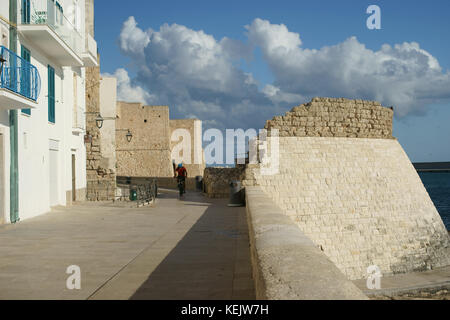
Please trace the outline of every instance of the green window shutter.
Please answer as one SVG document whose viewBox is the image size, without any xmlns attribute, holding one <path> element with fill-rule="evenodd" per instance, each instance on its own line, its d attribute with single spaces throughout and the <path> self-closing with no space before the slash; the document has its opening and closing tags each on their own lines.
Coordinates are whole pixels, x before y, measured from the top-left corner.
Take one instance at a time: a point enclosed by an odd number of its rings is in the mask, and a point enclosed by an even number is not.
<svg viewBox="0 0 450 320">
<path fill-rule="evenodd" d="M 54 70 L 49 64 L 48 69 L 48 121 L 52 123 L 55 123 L 55 75 Z"/>
<path fill-rule="evenodd" d="M 29 24 L 30 22 L 30 0 L 22 0 L 22 23 L 25 24 Z"/>
<path fill-rule="evenodd" d="M 26 96 L 30 96 L 31 84 L 30 70 L 29 70 L 22 68 L 20 77 L 21 81 L 21 92 Z M 28 62 L 31 62 L 31 56 L 30 52 L 26 47 L 22 46 L 21 46 L 21 57 Z M 22 113 L 29 115 L 31 115 L 31 109 L 22 109 Z"/>
</svg>

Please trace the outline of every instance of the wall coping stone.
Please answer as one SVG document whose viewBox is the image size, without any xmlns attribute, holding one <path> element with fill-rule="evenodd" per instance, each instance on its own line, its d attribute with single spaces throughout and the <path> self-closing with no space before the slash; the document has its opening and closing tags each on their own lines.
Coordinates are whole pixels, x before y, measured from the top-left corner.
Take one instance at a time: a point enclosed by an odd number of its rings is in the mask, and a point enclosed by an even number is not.
<svg viewBox="0 0 450 320">
<path fill-rule="evenodd" d="M 253 273 L 257 299 L 284 300 L 368 300 L 367 296 L 350 281 L 344 275 L 326 256 L 299 228 L 259 187 L 246 187 L 247 215 L 250 238 Z"/>
</svg>

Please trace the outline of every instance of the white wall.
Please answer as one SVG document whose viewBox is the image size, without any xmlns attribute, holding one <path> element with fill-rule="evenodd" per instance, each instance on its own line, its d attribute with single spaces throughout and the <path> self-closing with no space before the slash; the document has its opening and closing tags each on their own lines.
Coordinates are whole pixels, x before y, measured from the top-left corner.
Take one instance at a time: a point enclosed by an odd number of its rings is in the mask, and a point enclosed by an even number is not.
<svg viewBox="0 0 450 320">
<path fill-rule="evenodd" d="M 117 103 L 116 92 L 117 82 L 116 78 L 103 77 L 100 82 L 100 113 L 105 120 L 101 129 L 101 149 L 103 157 L 107 160 L 108 163 L 103 163 L 102 166 L 111 169 L 116 170 L 115 133 L 116 128 L 115 123 Z"/>
<path fill-rule="evenodd" d="M 51 172 L 54 172 L 53 177 L 57 179 L 57 188 L 53 188 L 54 192 L 55 205 L 67 205 L 68 191 L 72 191 L 72 153 L 76 158 L 76 190 L 86 189 L 86 152 L 84 142 L 84 132 L 80 130 L 73 130 L 73 108 L 77 108 L 83 115 L 84 122 L 85 98 L 85 68 L 61 67 L 52 61 L 45 53 L 34 47 L 30 41 L 19 34 L 17 48 L 19 53 L 22 44 L 29 49 L 31 54 L 31 63 L 38 69 L 41 80 L 41 88 L 36 108 L 31 110 L 31 116 L 27 115 L 18 110 L 18 155 L 19 177 L 19 218 L 23 220 L 48 212 L 50 208 Z M 0 206 L 0 221 L 10 223 L 10 190 L 9 175 L 10 157 L 9 112 L 0 107 L 0 139 L 2 139 L 3 150 L 0 154 Z M 55 111 L 56 115 L 54 124 L 48 122 L 48 64 L 55 68 Z M 84 28 L 84 0 L 78 0 L 80 19 L 79 29 L 83 39 L 85 45 Z M 9 0 L 0 0 L 0 14 L 3 18 L 7 18 L 9 13 Z M 64 0 L 59 2 L 63 5 L 65 14 L 70 13 L 69 6 L 74 0 Z M 53 169 L 50 163 L 50 149 L 57 151 L 54 158 L 57 163 Z M 18 19 L 20 19 L 21 2 L 18 1 Z M 78 92 L 74 93 L 74 81 L 78 82 L 75 87 Z"/>
</svg>

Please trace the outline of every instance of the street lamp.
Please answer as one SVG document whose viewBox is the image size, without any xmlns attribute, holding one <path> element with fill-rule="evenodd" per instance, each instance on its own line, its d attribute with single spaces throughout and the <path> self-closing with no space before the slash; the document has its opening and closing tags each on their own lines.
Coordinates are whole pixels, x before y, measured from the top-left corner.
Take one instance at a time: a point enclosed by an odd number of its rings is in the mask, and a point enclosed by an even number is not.
<svg viewBox="0 0 450 320">
<path fill-rule="evenodd" d="M 4 56 L 0 56 L 0 78 L 1 80 L 1 76 L 3 71 L 4 64 L 7 60 L 2 57 Z"/>
<path fill-rule="evenodd" d="M 96 123 L 96 126 L 99 128 L 97 129 L 101 129 L 102 128 L 104 119 L 102 118 L 101 114 L 98 114 L 97 118 L 95 119 Z"/>
<path fill-rule="evenodd" d="M 131 142 L 131 140 L 133 136 L 131 132 L 130 131 L 129 129 L 126 135 L 127 141 L 130 142 Z"/>
</svg>

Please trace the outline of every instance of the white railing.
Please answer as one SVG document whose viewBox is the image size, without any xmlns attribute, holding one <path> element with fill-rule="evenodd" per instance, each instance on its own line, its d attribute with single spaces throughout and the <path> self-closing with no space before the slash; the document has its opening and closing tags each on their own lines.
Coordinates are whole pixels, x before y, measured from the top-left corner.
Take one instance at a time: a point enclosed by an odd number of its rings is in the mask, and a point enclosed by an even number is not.
<svg viewBox="0 0 450 320">
<path fill-rule="evenodd" d="M 85 110 L 80 107 L 76 107 L 78 108 L 73 108 L 73 122 L 72 127 L 75 129 L 85 130 Z"/>
<path fill-rule="evenodd" d="M 72 21 L 64 15 L 64 10 L 57 0 L 31 0 L 29 10 L 26 8 L 22 8 L 22 12 L 21 23 L 31 25 L 47 25 L 55 32 L 66 45 L 70 47 L 75 54 L 80 55 L 82 49 L 82 38 L 74 26 Z"/>
<path fill-rule="evenodd" d="M 93 37 L 89 34 L 87 34 L 86 37 L 86 46 L 87 52 L 91 54 L 96 60 L 97 58 L 97 43 Z"/>
</svg>

